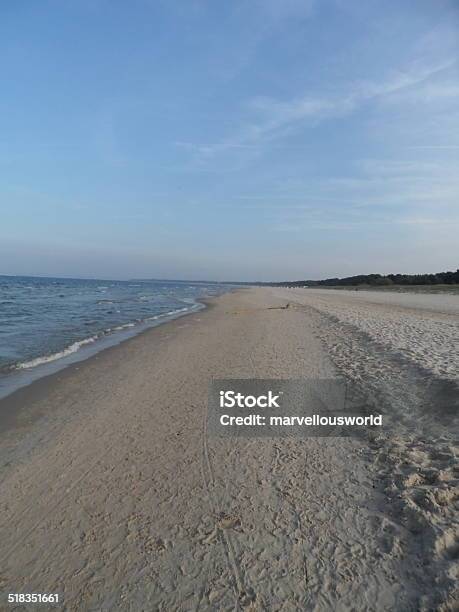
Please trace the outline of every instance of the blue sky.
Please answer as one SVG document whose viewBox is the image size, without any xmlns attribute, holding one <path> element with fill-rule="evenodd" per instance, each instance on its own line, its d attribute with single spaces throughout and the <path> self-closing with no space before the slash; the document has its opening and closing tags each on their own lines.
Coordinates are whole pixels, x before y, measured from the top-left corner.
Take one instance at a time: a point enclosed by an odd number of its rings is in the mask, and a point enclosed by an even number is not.
<svg viewBox="0 0 459 612">
<path fill-rule="evenodd" d="M 0 3 L 0 273 L 119 278 L 139 277 L 262 280 L 328 277 L 373 272 L 433 272 L 457 267 L 459 171 L 459 5 L 445 0 L 236 0 L 229 2 L 186 0 L 43 0 Z"/>
</svg>

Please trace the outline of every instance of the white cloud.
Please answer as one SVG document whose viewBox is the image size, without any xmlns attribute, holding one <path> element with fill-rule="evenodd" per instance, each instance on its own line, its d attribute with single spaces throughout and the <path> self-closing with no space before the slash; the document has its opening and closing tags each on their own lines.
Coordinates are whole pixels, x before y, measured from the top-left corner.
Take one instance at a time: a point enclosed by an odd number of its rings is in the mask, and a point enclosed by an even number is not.
<svg viewBox="0 0 459 612">
<path fill-rule="evenodd" d="M 439 150 L 459 150 L 459 144 L 456 145 L 452 144 L 432 144 L 428 145 L 411 145 L 407 148 L 412 149 L 418 149 L 420 150 L 425 149 L 430 150 L 428 149 Z"/>
<path fill-rule="evenodd" d="M 309 124 L 314 125 L 329 118 L 344 117 L 358 110 L 364 103 L 388 100 L 403 102 L 401 94 L 405 94 L 411 101 L 455 98 L 459 96 L 459 86 L 450 82 L 442 83 L 428 83 L 432 79 L 456 65 L 456 59 L 449 59 L 434 65 L 424 65 L 419 62 L 413 62 L 407 69 L 394 71 L 380 82 L 369 81 L 349 82 L 342 92 L 330 95 L 307 94 L 288 101 L 282 101 L 268 97 L 256 97 L 247 102 L 246 107 L 249 112 L 256 115 L 256 119 L 244 124 L 236 133 L 218 142 L 205 144 L 201 143 L 176 143 L 208 159 L 218 154 L 235 149 L 253 149 L 267 143 L 272 147 L 273 141 L 290 133 L 294 128 Z"/>
<path fill-rule="evenodd" d="M 450 227 L 459 225 L 459 219 L 445 219 L 433 218 L 415 217 L 407 218 L 397 219 L 398 224 L 415 225 L 440 226 Z"/>
</svg>

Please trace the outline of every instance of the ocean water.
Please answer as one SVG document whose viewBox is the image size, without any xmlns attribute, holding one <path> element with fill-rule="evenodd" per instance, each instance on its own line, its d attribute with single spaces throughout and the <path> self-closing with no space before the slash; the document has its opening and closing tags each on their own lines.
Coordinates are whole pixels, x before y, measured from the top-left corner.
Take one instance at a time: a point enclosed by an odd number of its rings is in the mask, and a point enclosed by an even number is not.
<svg viewBox="0 0 459 612">
<path fill-rule="evenodd" d="M 0 395 L 30 381 L 98 351 L 106 346 L 112 345 L 147 328 L 201 308 L 198 299 L 217 295 L 229 289 L 227 285 L 171 281 L 114 281 L 50 278 L 0 276 Z"/>
</svg>

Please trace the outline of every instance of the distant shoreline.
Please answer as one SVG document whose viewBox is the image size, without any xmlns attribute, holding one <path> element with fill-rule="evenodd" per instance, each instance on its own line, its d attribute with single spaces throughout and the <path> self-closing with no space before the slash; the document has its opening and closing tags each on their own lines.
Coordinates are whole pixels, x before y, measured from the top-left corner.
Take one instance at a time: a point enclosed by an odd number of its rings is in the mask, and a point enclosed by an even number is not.
<svg viewBox="0 0 459 612">
<path fill-rule="evenodd" d="M 307 289 L 334 289 L 339 290 L 372 291 L 407 293 L 446 294 L 459 295 L 459 284 L 450 285 L 446 284 L 440 285 L 390 285 L 386 286 L 364 285 L 348 285 L 320 286 L 300 287 Z"/>
</svg>

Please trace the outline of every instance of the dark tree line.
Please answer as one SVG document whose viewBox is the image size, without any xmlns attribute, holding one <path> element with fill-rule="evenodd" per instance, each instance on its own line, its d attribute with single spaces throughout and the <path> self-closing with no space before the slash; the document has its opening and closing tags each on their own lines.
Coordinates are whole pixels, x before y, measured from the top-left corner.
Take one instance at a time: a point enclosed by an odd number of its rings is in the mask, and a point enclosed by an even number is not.
<svg viewBox="0 0 459 612">
<path fill-rule="evenodd" d="M 285 282 L 273 283 L 260 283 L 262 284 L 280 286 L 295 286 L 299 287 L 306 286 L 354 286 L 363 285 L 376 286 L 399 285 L 426 285 L 449 284 L 459 284 L 459 269 L 455 272 L 450 271 L 431 274 L 417 274 L 413 275 L 403 274 L 393 274 L 383 275 L 377 274 L 359 275 L 343 278 L 330 278 L 322 280 L 309 280 Z"/>
</svg>

